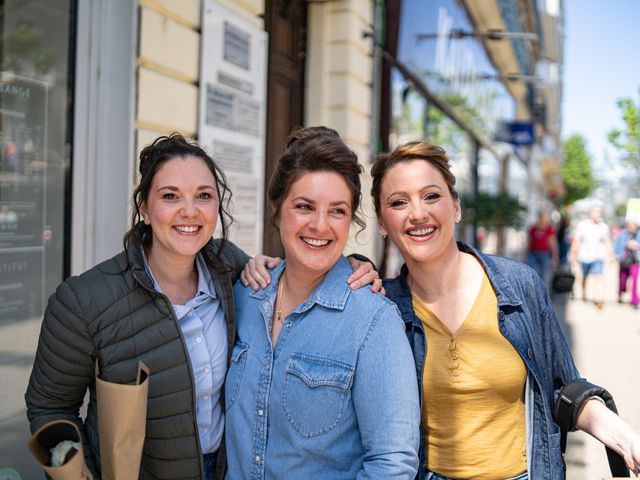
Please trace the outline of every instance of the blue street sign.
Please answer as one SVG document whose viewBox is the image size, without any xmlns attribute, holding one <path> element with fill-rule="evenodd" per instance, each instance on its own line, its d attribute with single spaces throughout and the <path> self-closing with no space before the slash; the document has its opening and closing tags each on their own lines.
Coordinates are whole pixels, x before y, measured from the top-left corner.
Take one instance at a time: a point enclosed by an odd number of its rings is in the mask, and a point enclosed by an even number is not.
<svg viewBox="0 0 640 480">
<path fill-rule="evenodd" d="M 531 145 L 535 142 L 534 129 L 533 123 L 527 122 L 499 122 L 497 130 L 494 139 L 498 141 L 506 142 L 515 145 Z"/>
</svg>

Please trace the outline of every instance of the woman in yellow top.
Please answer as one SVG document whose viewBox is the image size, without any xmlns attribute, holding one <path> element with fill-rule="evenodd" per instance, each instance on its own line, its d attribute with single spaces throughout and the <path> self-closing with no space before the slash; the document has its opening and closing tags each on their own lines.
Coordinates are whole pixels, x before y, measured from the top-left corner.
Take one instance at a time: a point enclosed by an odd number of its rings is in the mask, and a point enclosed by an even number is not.
<svg viewBox="0 0 640 480">
<path fill-rule="evenodd" d="M 461 220 L 460 203 L 447 156 L 441 148 L 425 143 L 410 143 L 378 158 L 372 168 L 373 185 L 371 190 L 382 234 L 391 238 L 406 260 L 400 276 L 384 283 L 387 294 L 399 307 L 413 351 L 421 390 L 422 420 L 419 479 L 525 479 L 540 480 L 564 478 L 559 427 L 554 421 L 553 408 L 557 390 L 579 376 L 541 279 L 530 267 L 510 259 L 486 255 L 455 239 L 455 224 Z M 598 401 L 588 400 L 578 416 L 577 425 L 623 456 L 628 468 L 640 472 L 640 437 L 630 427 Z"/>
</svg>

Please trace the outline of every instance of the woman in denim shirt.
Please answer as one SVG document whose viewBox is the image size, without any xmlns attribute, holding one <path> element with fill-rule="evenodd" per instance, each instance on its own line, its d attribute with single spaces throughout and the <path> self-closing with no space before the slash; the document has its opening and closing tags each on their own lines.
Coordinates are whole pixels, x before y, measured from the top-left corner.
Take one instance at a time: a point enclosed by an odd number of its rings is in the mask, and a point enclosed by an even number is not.
<svg viewBox="0 0 640 480">
<path fill-rule="evenodd" d="M 410 143 L 378 158 L 372 168 L 372 194 L 382 235 L 391 237 L 406 261 L 398 278 L 385 282 L 388 297 L 399 306 L 413 351 L 421 391 L 422 419 L 419 479 L 475 478 L 480 479 L 563 479 L 564 473 L 559 427 L 554 422 L 552 413 L 557 390 L 579 376 L 541 279 L 531 268 L 514 260 L 486 255 L 454 239 L 455 225 L 461 218 L 460 204 L 447 156 L 441 148 L 424 143 Z M 623 456 L 628 466 L 637 473 L 640 469 L 640 438 L 630 427 L 598 401 L 588 401 L 578 416 L 577 425 Z"/>
<path fill-rule="evenodd" d="M 255 292 L 239 283 L 235 286 L 237 335 L 226 383 L 226 442 L 229 479 L 270 479 L 286 477 L 316 479 L 413 479 L 417 473 L 420 415 L 413 359 L 398 310 L 391 301 L 366 289 L 351 291 L 346 282 L 352 271 L 342 254 L 353 221 L 363 228 L 364 223 L 357 214 L 361 197 L 359 175 L 361 168 L 354 153 L 346 147 L 335 131 L 321 126 L 295 130 L 272 178 L 268 193 L 273 209 L 273 217 L 285 250 L 285 260 L 271 272 L 272 283 L 266 289 Z"/>
</svg>

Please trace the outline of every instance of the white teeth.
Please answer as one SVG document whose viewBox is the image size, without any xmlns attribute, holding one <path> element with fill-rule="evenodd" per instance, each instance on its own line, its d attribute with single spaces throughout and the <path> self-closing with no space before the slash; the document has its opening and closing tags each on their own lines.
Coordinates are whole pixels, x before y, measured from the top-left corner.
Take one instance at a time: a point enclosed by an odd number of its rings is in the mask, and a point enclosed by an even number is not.
<svg viewBox="0 0 640 480">
<path fill-rule="evenodd" d="M 434 232 L 435 231 L 435 227 L 428 227 L 430 228 L 425 228 L 414 230 L 413 230 L 406 232 L 410 235 L 415 236 L 421 236 L 428 235 Z"/>
<path fill-rule="evenodd" d="M 199 227 L 197 226 L 175 226 L 176 229 L 181 232 L 188 233 L 194 233 L 198 231 Z"/>
<path fill-rule="evenodd" d="M 308 237 L 302 237 L 302 240 L 306 243 L 310 245 L 319 247 L 327 245 L 330 242 L 327 240 L 323 240 L 307 238 Z"/>
</svg>

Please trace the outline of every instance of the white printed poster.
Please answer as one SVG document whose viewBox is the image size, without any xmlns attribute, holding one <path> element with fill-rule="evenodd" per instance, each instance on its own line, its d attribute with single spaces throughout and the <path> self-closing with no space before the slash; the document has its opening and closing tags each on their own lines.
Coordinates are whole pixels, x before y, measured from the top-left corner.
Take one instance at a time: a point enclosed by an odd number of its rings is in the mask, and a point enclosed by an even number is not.
<svg viewBox="0 0 640 480">
<path fill-rule="evenodd" d="M 263 241 L 265 126 L 266 118 L 267 33 L 226 7 L 213 0 L 205 0 L 202 33 L 202 43 L 200 85 L 199 143 L 221 167 L 227 176 L 232 194 L 231 213 L 235 221 L 230 230 L 230 240 L 251 255 L 261 253 Z"/>
</svg>

